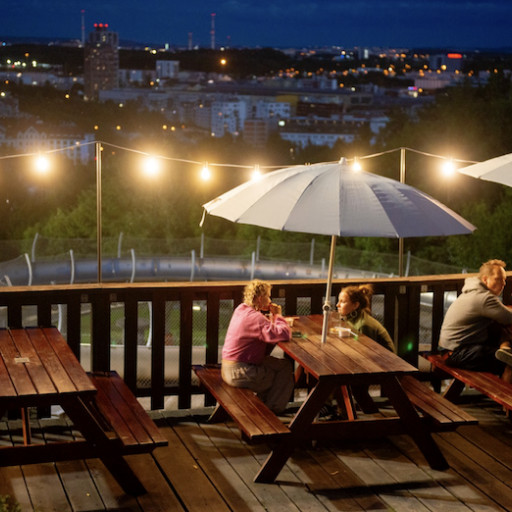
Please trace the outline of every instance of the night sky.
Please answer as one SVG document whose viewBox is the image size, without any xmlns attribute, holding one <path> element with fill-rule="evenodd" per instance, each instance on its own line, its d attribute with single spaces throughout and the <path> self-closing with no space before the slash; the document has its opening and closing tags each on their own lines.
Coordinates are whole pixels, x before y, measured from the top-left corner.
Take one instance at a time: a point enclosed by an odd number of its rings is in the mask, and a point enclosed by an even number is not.
<svg viewBox="0 0 512 512">
<path fill-rule="evenodd" d="M 155 2 L 135 0 L 105 0 L 87 1 L 65 0 L 13 0 L 3 2 L 0 20 L 0 37 L 17 36 L 21 37 L 82 38 L 82 13 L 84 9 L 85 33 L 90 33 L 95 22 L 108 23 L 111 29 L 119 33 L 121 41 L 186 46 L 191 32 L 193 45 L 211 47 L 211 13 L 215 13 L 215 46 L 286 47 L 326 46 L 439 47 L 458 49 L 512 47 L 512 0 L 419 0 L 415 1 L 395 0 L 205 0 L 160 0 Z"/>
</svg>

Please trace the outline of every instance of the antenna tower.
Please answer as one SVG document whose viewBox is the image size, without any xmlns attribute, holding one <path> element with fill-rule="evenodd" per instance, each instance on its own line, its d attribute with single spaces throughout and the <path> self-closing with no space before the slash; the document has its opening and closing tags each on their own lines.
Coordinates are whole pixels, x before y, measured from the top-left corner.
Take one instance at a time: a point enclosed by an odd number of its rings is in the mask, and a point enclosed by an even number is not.
<svg viewBox="0 0 512 512">
<path fill-rule="evenodd" d="M 215 48 L 215 18 L 216 14 L 215 13 L 211 13 L 211 29 L 210 33 L 211 37 L 211 49 L 214 50 Z"/>
<path fill-rule="evenodd" d="M 81 42 L 83 48 L 85 45 L 85 10 L 82 9 L 81 12 Z"/>
</svg>

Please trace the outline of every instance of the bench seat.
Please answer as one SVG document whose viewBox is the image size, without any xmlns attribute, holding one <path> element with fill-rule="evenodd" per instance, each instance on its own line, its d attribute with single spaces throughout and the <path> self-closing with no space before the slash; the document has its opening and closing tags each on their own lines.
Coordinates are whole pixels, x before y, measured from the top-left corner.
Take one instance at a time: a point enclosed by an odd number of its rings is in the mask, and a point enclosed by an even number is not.
<svg viewBox="0 0 512 512">
<path fill-rule="evenodd" d="M 452 430 L 462 425 L 478 424 L 478 420 L 465 411 L 437 393 L 415 378 L 411 376 L 404 376 L 400 381 L 404 390 L 415 407 L 421 411 L 425 417 L 430 421 L 432 430 Z"/>
<path fill-rule="evenodd" d="M 488 372 L 482 372 L 456 368 L 447 365 L 444 357 L 438 354 L 422 354 L 431 364 L 436 375 L 443 379 L 452 378 L 452 382 L 442 396 L 453 402 L 459 397 L 466 385 L 487 396 L 508 410 L 512 410 L 512 384 L 505 382 L 498 376 Z"/>
<path fill-rule="evenodd" d="M 222 379 L 220 365 L 194 365 L 193 369 L 203 387 L 217 400 L 218 408 L 209 420 L 213 422 L 222 419 L 220 410 L 230 416 L 248 440 L 253 442 L 266 441 L 273 441 L 290 434 L 290 430 L 256 395 L 253 391 L 245 388 L 235 388 L 225 383 Z"/>
<path fill-rule="evenodd" d="M 138 401 L 121 377 L 114 371 L 109 372 L 87 373 L 97 389 L 97 393 L 92 404 L 105 420 L 103 427 L 106 432 L 110 434 L 114 442 L 119 442 L 122 454 L 148 453 L 158 446 L 167 446 L 169 441 L 162 435 L 157 426 Z"/>
</svg>

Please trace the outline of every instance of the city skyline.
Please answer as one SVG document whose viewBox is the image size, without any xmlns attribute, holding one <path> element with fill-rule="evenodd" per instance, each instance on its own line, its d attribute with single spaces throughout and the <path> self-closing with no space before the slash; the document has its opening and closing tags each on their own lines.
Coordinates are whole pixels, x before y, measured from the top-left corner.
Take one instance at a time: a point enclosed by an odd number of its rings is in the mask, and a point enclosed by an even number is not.
<svg viewBox="0 0 512 512">
<path fill-rule="evenodd" d="M 228 0 L 222 1 L 200 0 L 186 3 L 166 2 L 153 5 L 137 0 L 108 0 L 101 2 L 69 0 L 44 3 L 33 0 L 21 0 L 3 5 L 0 25 L 0 37 L 23 37 L 80 39 L 93 30 L 94 22 L 107 23 L 112 30 L 118 32 L 121 40 L 160 45 L 212 47 L 213 38 L 217 49 L 222 46 L 272 47 L 353 46 L 411 47 L 492 48 L 512 47 L 512 37 L 508 28 L 512 19 L 512 2 L 469 0 L 432 1 L 426 0 L 365 0 L 356 2 L 339 0 L 276 0 L 270 4 L 253 0 Z"/>
</svg>

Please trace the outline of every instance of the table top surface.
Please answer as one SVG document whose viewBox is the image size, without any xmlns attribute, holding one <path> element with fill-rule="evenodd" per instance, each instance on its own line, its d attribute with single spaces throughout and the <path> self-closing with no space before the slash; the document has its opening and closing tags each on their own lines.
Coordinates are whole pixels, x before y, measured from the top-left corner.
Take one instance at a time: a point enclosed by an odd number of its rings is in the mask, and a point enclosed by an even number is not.
<svg viewBox="0 0 512 512">
<path fill-rule="evenodd" d="M 289 341 L 279 343 L 280 348 L 302 366 L 316 378 L 339 376 L 359 378 L 366 376 L 399 375 L 417 373 L 418 369 L 408 363 L 367 336 L 360 334 L 342 338 L 335 334 L 329 333 L 324 344 L 321 343 L 321 338 L 323 315 L 310 315 L 308 316 L 294 317 L 293 333 L 301 333 L 300 337 L 293 336 Z"/>
<path fill-rule="evenodd" d="M 48 399 L 53 397 L 94 394 L 96 389 L 65 340 L 56 328 L 28 328 L 24 329 L 0 329 L 0 403 L 17 398 L 37 399 L 37 397 Z"/>
</svg>

